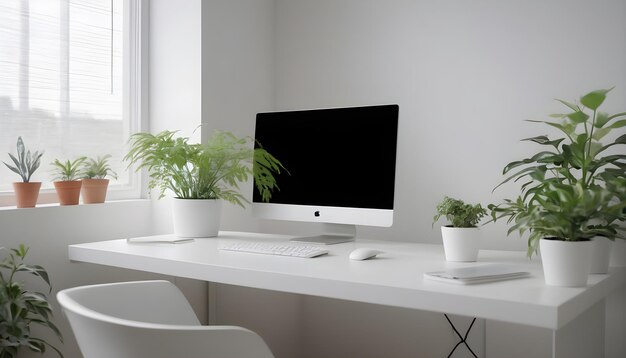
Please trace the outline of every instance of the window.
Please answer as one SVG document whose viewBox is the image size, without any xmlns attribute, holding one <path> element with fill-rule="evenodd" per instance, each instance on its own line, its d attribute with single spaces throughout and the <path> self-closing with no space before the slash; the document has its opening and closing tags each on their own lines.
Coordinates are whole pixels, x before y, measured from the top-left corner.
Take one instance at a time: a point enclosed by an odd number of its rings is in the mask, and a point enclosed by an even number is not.
<svg viewBox="0 0 626 358">
<path fill-rule="evenodd" d="M 31 180 L 44 182 L 42 188 L 51 188 L 49 163 L 56 159 L 65 160 L 83 156 L 94 157 L 110 154 L 113 169 L 119 177 L 111 181 L 110 191 L 124 191 L 127 195 L 139 196 L 137 175 L 127 170 L 122 160 L 126 152 L 128 136 L 139 129 L 137 74 L 133 69 L 139 53 L 136 18 L 140 2 L 131 0 L 1 0 L 0 5 L 0 159 L 6 162 L 11 161 L 6 152 L 15 153 L 17 137 L 22 136 L 27 149 L 45 151 L 40 168 Z M 2 164 L 0 170 L 0 192 L 12 193 L 11 183 L 20 179 Z"/>
</svg>

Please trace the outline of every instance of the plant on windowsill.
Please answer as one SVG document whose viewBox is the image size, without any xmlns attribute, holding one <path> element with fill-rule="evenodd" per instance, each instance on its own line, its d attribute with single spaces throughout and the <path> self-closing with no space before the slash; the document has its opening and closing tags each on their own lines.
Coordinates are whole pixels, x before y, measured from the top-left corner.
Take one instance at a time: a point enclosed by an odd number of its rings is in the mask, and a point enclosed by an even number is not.
<svg viewBox="0 0 626 358">
<path fill-rule="evenodd" d="M 241 206 L 248 200 L 240 193 L 239 184 L 247 182 L 252 175 L 264 201 L 269 200 L 272 191 L 277 188 L 273 173 L 279 173 L 283 168 L 281 163 L 263 148 L 253 148 L 251 138 L 239 138 L 228 132 L 215 132 L 204 144 L 191 144 L 188 137 L 175 137 L 176 132 L 167 130 L 155 135 L 148 133 L 136 133 L 130 137 L 131 149 L 124 159 L 132 165 L 137 164 L 136 170 L 147 169 L 149 176 L 148 189 L 158 188 L 160 193 L 159 198 L 164 197 L 167 190 L 171 190 L 175 197 L 173 201 L 174 234 L 181 237 L 216 237 L 219 229 L 222 200 Z"/>
<path fill-rule="evenodd" d="M 477 260 L 479 248 L 480 232 L 477 225 L 480 221 L 487 213 L 485 209 L 479 204 L 472 205 L 464 203 L 462 200 L 455 199 L 445 196 L 443 200 L 435 207 L 437 212 L 433 219 L 433 225 L 444 215 L 452 225 L 446 225 L 441 227 L 445 256 L 447 261 L 458 261 L 473 262 Z"/>
<path fill-rule="evenodd" d="M 605 145 L 599 141 L 615 131 L 626 126 L 626 112 L 610 115 L 599 110 L 610 89 L 590 92 L 580 98 L 580 105 L 558 100 L 569 109 L 568 113 L 550 115 L 557 120 L 529 122 L 543 123 L 562 132 L 561 138 L 551 139 L 546 135 L 523 139 L 548 148 L 526 159 L 512 162 L 504 166 L 503 175 L 517 169 L 495 188 L 512 180 L 522 182 L 521 193 L 516 200 L 505 200 L 501 205 L 489 205 L 493 222 L 504 217 L 511 226 L 508 232 L 518 231 L 520 236 L 528 232 L 528 256 L 540 250 L 546 283 L 550 285 L 569 286 L 585 286 L 590 270 L 592 239 L 610 240 L 626 238 L 624 230 L 618 223 L 626 221 L 626 155 L 619 151 L 609 155 L 609 148 L 626 144 L 626 134 L 618 134 L 617 138 Z"/>
<path fill-rule="evenodd" d="M 56 158 L 51 164 L 53 168 L 52 172 L 53 178 L 53 183 L 58 196 L 59 202 L 61 206 L 70 205 L 77 205 L 79 201 L 82 182 L 79 180 L 82 176 L 82 166 L 86 158 L 84 157 L 80 157 L 72 161 L 68 160 L 62 162 Z"/>
<path fill-rule="evenodd" d="M 44 153 L 36 151 L 32 154 L 30 150 L 26 150 L 22 137 L 20 136 L 17 141 L 17 157 L 8 153 L 14 165 L 3 162 L 7 168 L 16 173 L 22 178 L 22 182 L 14 182 L 13 185 L 16 197 L 16 204 L 18 208 L 26 208 L 35 207 L 36 205 L 41 185 L 41 182 L 30 182 L 32 174 L 40 167 L 40 159 Z"/>
<path fill-rule="evenodd" d="M 34 290 L 27 290 L 23 283 L 15 281 L 16 274 L 23 273 L 28 273 L 40 278 L 47 284 L 50 293 L 51 287 L 48 275 L 45 269 L 41 266 L 24 264 L 24 260 L 29 250 L 25 245 L 20 245 L 19 249 L 12 249 L 0 248 L 0 250 L 9 253 L 0 263 L 0 358 L 12 358 L 17 356 L 21 349 L 27 348 L 35 352 L 44 353 L 47 347 L 53 348 L 62 358 L 63 353 L 43 339 L 32 336 L 31 328 L 35 325 L 46 327 L 53 331 L 62 343 L 62 334 L 51 320 L 52 316 L 52 309 L 45 294 Z"/>
<path fill-rule="evenodd" d="M 111 168 L 108 162 L 111 156 L 109 154 L 104 156 L 95 158 L 87 158 L 83 163 L 82 172 L 83 170 L 82 189 L 82 196 L 84 204 L 104 203 L 106 196 L 109 180 L 106 176 L 117 179 L 117 175 Z"/>
</svg>

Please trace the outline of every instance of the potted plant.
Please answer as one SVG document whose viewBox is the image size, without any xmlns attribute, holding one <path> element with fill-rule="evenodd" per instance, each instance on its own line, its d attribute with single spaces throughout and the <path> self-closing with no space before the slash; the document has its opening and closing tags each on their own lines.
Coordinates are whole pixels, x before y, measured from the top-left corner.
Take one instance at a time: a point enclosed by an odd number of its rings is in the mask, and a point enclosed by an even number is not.
<svg viewBox="0 0 626 358">
<path fill-rule="evenodd" d="M 82 182 L 79 180 L 82 175 L 82 168 L 83 162 L 87 159 L 84 157 L 80 157 L 72 161 L 68 160 L 62 162 L 56 158 L 51 164 L 53 167 L 53 183 L 58 196 L 60 205 L 78 205 Z"/>
<path fill-rule="evenodd" d="M 540 250 L 546 284 L 564 286 L 585 286 L 590 270 L 593 237 L 608 240 L 626 238 L 618 223 L 626 220 L 626 204 L 624 192 L 626 188 L 626 155 L 618 151 L 611 155 L 610 147 L 626 144 L 626 133 L 618 136 L 607 144 L 600 142 L 613 131 L 626 127 L 626 112 L 610 115 L 598 110 L 608 94 L 609 89 L 590 92 L 580 98 L 580 105 L 558 100 L 568 109 L 567 113 L 551 115 L 555 120 L 529 122 L 543 123 L 562 132 L 560 138 L 552 139 L 545 135 L 524 139 L 547 148 L 526 159 L 512 162 L 505 166 L 502 174 L 510 174 L 499 186 L 512 180 L 522 182 L 521 193 L 516 200 L 506 200 L 501 205 L 489 205 L 493 221 L 506 217 L 511 226 L 508 232 L 518 231 L 521 236 L 528 231 L 528 256 Z"/>
<path fill-rule="evenodd" d="M 30 150 L 26 150 L 23 140 L 20 135 L 17 141 L 17 158 L 9 152 L 9 155 L 14 165 L 10 165 L 5 162 L 3 162 L 9 169 L 18 174 L 22 178 L 22 182 L 14 182 L 13 185 L 16 197 L 16 203 L 18 208 L 24 208 L 35 207 L 36 205 L 41 185 L 41 182 L 30 182 L 31 176 L 40 167 L 40 158 L 45 153 L 36 151 L 31 154 Z"/>
<path fill-rule="evenodd" d="M 159 198 L 164 197 L 166 191 L 171 190 L 174 194 L 173 207 L 174 233 L 181 237 L 217 237 L 221 212 L 222 199 L 241 206 L 247 201 L 239 190 L 239 184 L 254 176 L 257 187 L 264 200 L 269 200 L 272 190 L 276 188 L 276 182 L 273 173 L 279 173 L 283 165 L 263 148 L 252 148 L 250 138 L 239 138 L 228 132 L 215 132 L 206 143 L 192 145 L 187 137 L 175 137 L 176 132 L 167 130 L 155 135 L 148 133 L 136 133 L 130 137 L 131 148 L 125 159 L 131 164 L 138 164 L 135 170 L 147 169 L 149 176 L 148 189 L 158 188 L 160 192 Z M 252 163 L 257 164 L 253 172 Z"/>
<path fill-rule="evenodd" d="M 0 358 L 12 358 L 17 356 L 21 349 L 27 348 L 35 352 L 44 353 L 47 347 L 53 348 L 62 358 L 63 353 L 43 339 L 33 336 L 31 330 L 34 325 L 46 327 L 53 331 L 62 343 L 62 334 L 51 320 L 52 316 L 52 309 L 45 294 L 34 290 L 27 290 L 22 283 L 14 280 L 19 273 L 28 273 L 40 278 L 47 284 L 50 294 L 51 288 L 48 274 L 42 266 L 28 264 L 23 263 L 29 249 L 22 244 L 18 249 L 0 249 L 9 253 L 0 263 Z"/>
<path fill-rule="evenodd" d="M 111 168 L 108 162 L 110 155 L 107 155 L 95 158 L 87 158 L 83 163 L 82 196 L 84 204 L 104 203 L 106 196 L 109 181 L 106 177 L 108 176 L 117 179 L 117 175 Z"/>
<path fill-rule="evenodd" d="M 473 262 L 477 260 L 479 248 L 480 233 L 477 225 L 480 220 L 487 214 L 485 209 L 479 204 L 473 205 L 464 203 L 462 200 L 455 199 L 445 196 L 443 200 L 435 207 L 437 212 L 433 219 L 433 225 L 444 215 L 451 224 L 447 225 L 441 227 L 445 256 L 447 261 L 460 261 Z"/>
</svg>

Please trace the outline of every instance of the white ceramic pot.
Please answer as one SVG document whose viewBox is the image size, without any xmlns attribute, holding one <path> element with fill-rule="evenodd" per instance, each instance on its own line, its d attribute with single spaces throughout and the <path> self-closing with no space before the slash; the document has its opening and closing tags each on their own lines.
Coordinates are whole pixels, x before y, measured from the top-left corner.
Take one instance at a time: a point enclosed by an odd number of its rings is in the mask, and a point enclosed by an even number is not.
<svg viewBox="0 0 626 358">
<path fill-rule="evenodd" d="M 614 241 L 610 259 L 610 266 L 617 267 L 621 267 L 626 266 L 626 240 L 618 239 Z"/>
<path fill-rule="evenodd" d="M 586 286 L 590 270 L 591 260 L 591 254 L 593 247 L 592 241 L 569 241 L 540 239 L 540 250 L 545 280 L 547 285 L 571 287 L 582 287 Z"/>
<path fill-rule="evenodd" d="M 182 199 L 174 198 L 172 202 L 172 206 L 174 234 L 179 237 L 199 238 L 202 237 L 214 237 L 218 235 L 221 215 L 222 204 L 222 200 L 204 199 Z"/>
<path fill-rule="evenodd" d="M 445 256 L 447 261 L 464 262 L 473 262 L 477 260 L 480 240 L 480 232 L 477 227 L 471 228 L 459 228 L 446 226 L 442 226 L 441 229 Z"/>
<path fill-rule="evenodd" d="M 590 274 L 605 274 L 608 272 L 609 264 L 611 253 L 611 249 L 613 245 L 613 241 L 610 240 L 603 237 L 596 237 L 592 239 L 593 247 L 591 257 L 591 261 Z"/>
</svg>

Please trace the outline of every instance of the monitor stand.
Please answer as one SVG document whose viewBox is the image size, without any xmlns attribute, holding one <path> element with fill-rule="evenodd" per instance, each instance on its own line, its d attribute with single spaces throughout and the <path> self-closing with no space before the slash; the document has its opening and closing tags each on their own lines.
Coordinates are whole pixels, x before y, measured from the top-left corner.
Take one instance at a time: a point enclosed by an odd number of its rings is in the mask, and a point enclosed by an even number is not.
<svg viewBox="0 0 626 358">
<path fill-rule="evenodd" d="M 315 236 L 305 237 L 297 237 L 290 240 L 290 241 L 303 242 L 309 243 L 330 245 L 335 244 L 354 241 L 356 236 L 356 226 L 347 224 L 333 224 L 323 223 L 323 234 Z"/>
</svg>

